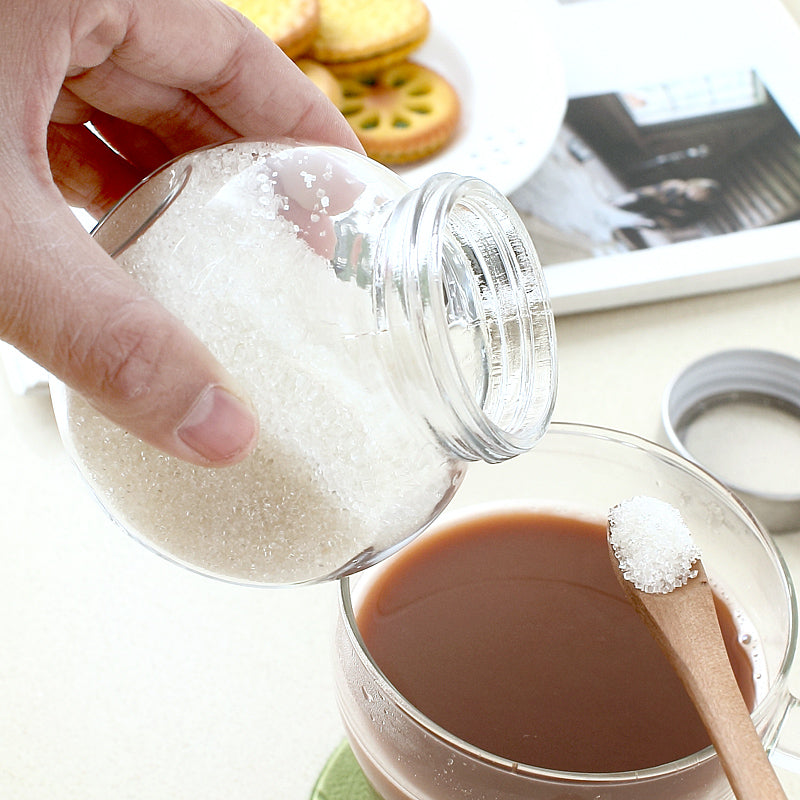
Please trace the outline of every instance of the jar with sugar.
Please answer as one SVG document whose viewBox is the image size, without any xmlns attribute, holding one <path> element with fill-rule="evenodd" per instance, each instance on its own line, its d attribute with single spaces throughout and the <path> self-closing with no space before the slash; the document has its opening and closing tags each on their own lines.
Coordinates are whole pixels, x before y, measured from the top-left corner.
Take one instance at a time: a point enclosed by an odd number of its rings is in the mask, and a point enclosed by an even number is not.
<svg viewBox="0 0 800 800">
<path fill-rule="evenodd" d="M 99 223 L 92 235 L 147 290 L 189 326 L 248 393 L 259 414 L 261 431 L 257 449 L 238 465 L 207 469 L 166 456 L 103 418 L 82 397 L 58 384 L 52 388 L 58 423 L 67 448 L 102 505 L 123 528 L 153 550 L 189 568 L 214 577 L 247 584 L 298 584 L 329 580 L 360 570 L 391 554 L 421 532 L 452 498 L 470 461 L 499 462 L 531 449 L 548 426 L 555 395 L 555 334 L 547 288 L 530 238 L 508 200 L 481 180 L 441 173 L 412 190 L 392 171 L 356 153 L 330 146 L 240 140 L 183 155 L 148 177 Z"/>
</svg>

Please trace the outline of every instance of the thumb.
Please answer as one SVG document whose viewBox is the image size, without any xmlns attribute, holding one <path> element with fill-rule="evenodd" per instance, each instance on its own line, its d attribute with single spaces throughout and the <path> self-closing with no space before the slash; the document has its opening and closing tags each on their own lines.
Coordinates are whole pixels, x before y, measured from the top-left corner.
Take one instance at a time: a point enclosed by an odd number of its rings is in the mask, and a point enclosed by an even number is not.
<svg viewBox="0 0 800 800">
<path fill-rule="evenodd" d="M 86 233 L 81 224 L 60 197 L 49 199 L 49 210 L 41 212 L 48 202 L 29 205 L 40 209 L 36 215 L 15 209 L 15 218 L 0 221 L 6 246 L 0 258 L 3 291 L 0 297 L 0 335 L 87 399 L 98 411 L 136 436 L 167 453 L 202 466 L 223 465 L 241 460 L 255 448 L 259 424 L 247 399 L 230 376 L 189 329 L 152 298 Z"/>
</svg>

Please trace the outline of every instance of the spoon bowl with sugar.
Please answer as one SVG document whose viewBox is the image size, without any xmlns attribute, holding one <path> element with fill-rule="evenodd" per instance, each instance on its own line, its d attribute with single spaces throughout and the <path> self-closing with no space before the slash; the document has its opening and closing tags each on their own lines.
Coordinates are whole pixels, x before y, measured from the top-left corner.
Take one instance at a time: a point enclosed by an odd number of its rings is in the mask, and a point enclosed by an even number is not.
<svg viewBox="0 0 800 800">
<path fill-rule="evenodd" d="M 740 800 L 776 800 L 787 797 L 751 720 L 750 712 L 741 694 L 728 658 L 717 618 L 712 591 L 696 545 L 679 512 L 668 503 L 648 497 L 635 497 L 611 508 L 608 520 L 608 538 L 610 558 L 623 590 L 680 677 L 708 732 L 735 796 Z"/>
</svg>

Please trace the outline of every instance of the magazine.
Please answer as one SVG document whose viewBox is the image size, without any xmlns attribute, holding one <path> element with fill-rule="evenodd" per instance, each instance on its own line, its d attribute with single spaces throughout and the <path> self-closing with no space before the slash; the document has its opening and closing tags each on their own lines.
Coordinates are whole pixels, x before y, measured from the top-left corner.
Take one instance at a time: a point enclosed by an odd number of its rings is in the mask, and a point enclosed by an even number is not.
<svg viewBox="0 0 800 800">
<path fill-rule="evenodd" d="M 735 288 L 800 277 L 800 46 L 800 28 L 778 0 L 676 0 L 667 6 L 650 0 L 560 0 L 556 33 L 567 76 L 568 100 L 566 114 L 552 150 L 535 174 L 510 196 L 530 230 L 546 272 L 557 314 Z"/>
</svg>

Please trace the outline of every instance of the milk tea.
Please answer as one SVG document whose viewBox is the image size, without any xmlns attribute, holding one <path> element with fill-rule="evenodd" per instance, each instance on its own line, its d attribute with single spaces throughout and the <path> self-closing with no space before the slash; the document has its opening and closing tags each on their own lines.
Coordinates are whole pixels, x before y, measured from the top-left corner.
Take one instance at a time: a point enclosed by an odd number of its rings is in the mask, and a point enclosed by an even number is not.
<svg viewBox="0 0 800 800">
<path fill-rule="evenodd" d="M 670 665 L 623 594 L 610 565 L 604 524 L 536 512 L 516 510 L 465 519 L 417 541 L 395 556 L 369 588 L 357 610 L 357 621 L 367 648 L 386 677 L 427 717 L 459 738 L 490 753 L 522 763 L 552 770 L 604 773 L 644 769 L 673 761 L 703 749 L 711 742 L 691 702 Z M 717 612 L 729 656 L 745 700 L 752 709 L 755 700 L 752 662 L 728 605 L 716 596 Z"/>
</svg>

